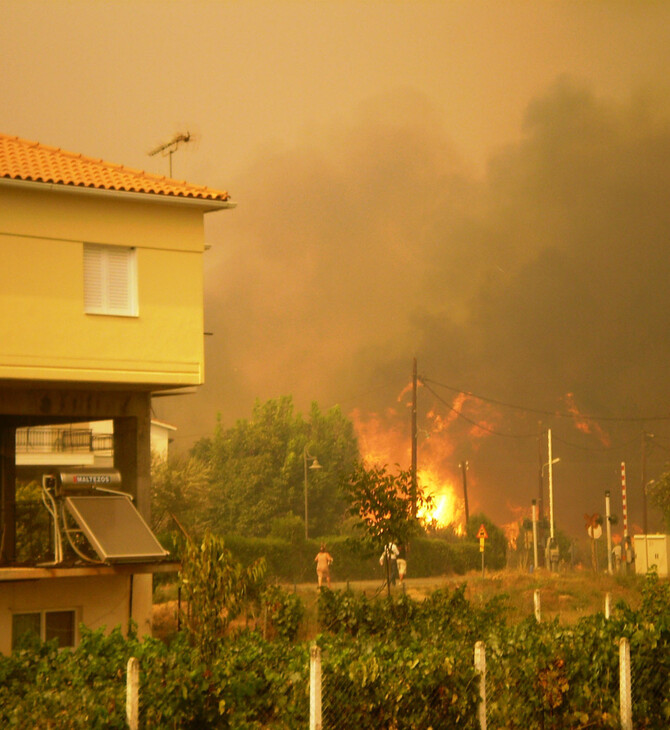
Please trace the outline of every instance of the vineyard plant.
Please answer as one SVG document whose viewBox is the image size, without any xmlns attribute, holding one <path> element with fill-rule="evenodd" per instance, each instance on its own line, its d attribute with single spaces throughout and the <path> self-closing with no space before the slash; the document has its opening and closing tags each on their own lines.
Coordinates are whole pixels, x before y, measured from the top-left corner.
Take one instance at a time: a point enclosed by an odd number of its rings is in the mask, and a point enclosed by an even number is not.
<svg viewBox="0 0 670 730">
<path fill-rule="evenodd" d="M 618 641 L 625 636 L 630 640 L 632 664 L 634 728 L 670 728 L 670 586 L 652 574 L 646 579 L 639 609 L 619 603 L 607 620 L 601 612 L 568 626 L 532 620 L 508 621 L 504 594 L 477 606 L 466 599 L 464 587 L 437 590 L 420 602 L 405 595 L 371 598 L 348 591 L 321 591 L 318 604 L 320 632 L 316 640 L 322 651 L 324 728 L 478 728 L 479 678 L 473 665 L 473 646 L 479 639 L 486 644 L 488 726 L 498 728 L 620 728 L 618 709 Z M 58 650 L 54 644 L 29 641 L 0 661 L 0 727 L 83 728 L 125 728 L 125 670 L 129 657 L 138 657 L 141 669 L 140 727 L 147 728 L 307 728 L 309 718 L 309 642 L 296 638 L 302 610 L 296 595 L 273 586 L 262 593 L 264 628 L 217 627 L 221 635 L 201 646 L 202 628 L 179 631 L 169 641 L 125 635 L 117 628 L 110 633 L 83 630 L 80 645 L 72 651 Z"/>
</svg>

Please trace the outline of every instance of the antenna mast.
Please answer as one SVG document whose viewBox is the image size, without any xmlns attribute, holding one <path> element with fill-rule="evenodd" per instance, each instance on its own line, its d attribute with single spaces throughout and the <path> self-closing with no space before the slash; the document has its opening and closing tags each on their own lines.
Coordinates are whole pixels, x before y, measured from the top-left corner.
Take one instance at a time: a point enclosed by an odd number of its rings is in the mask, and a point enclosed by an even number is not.
<svg viewBox="0 0 670 730">
<path fill-rule="evenodd" d="M 177 150 L 180 144 L 192 141 L 192 137 L 191 133 L 187 131 L 186 133 L 177 133 L 170 141 L 160 145 L 153 149 L 147 154 L 150 156 L 154 156 L 160 153 L 164 156 L 169 155 L 169 177 L 172 178 L 172 156 Z"/>
</svg>

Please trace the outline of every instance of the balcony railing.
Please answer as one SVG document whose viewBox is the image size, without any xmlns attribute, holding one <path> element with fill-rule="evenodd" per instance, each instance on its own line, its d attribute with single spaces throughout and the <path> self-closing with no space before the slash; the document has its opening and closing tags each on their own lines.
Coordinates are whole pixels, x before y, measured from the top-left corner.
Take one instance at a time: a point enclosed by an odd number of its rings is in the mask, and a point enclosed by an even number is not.
<svg viewBox="0 0 670 730">
<path fill-rule="evenodd" d="M 66 429 L 55 427 L 45 427 L 41 426 L 17 429 L 16 434 L 16 453 L 62 453 L 111 451 L 113 447 L 113 434 L 104 434 L 95 432 L 91 429 Z"/>
</svg>

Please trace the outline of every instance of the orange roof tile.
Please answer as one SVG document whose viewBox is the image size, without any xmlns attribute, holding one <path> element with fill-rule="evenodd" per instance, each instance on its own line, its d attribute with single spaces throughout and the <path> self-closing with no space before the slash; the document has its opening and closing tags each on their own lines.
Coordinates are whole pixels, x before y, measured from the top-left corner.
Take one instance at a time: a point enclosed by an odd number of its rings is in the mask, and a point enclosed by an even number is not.
<svg viewBox="0 0 670 730">
<path fill-rule="evenodd" d="M 152 174 L 49 146 L 0 133 L 0 178 L 22 181 L 54 184 L 103 190 L 150 194 L 224 202 L 230 199 L 229 193 Z"/>
</svg>

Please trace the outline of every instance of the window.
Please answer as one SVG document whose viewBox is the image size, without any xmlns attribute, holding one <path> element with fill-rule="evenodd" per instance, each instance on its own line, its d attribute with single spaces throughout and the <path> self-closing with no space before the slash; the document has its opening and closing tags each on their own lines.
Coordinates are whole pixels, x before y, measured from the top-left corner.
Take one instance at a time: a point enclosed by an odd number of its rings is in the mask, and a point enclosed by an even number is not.
<svg viewBox="0 0 670 730">
<path fill-rule="evenodd" d="M 21 638 L 28 634 L 34 635 L 41 638 L 41 613 L 22 613 L 12 615 L 12 649 L 16 648 Z"/>
<path fill-rule="evenodd" d="M 84 309 L 86 313 L 128 316 L 137 316 L 137 292 L 136 253 L 134 248 L 88 244 L 84 244 Z"/>
<path fill-rule="evenodd" d="M 57 639 L 58 648 L 73 647 L 75 643 L 75 610 L 61 610 L 59 611 L 49 611 L 22 613 L 15 613 L 12 617 L 12 649 L 16 648 L 21 638 L 27 634 L 32 634 L 42 640 L 48 640 Z"/>
</svg>

